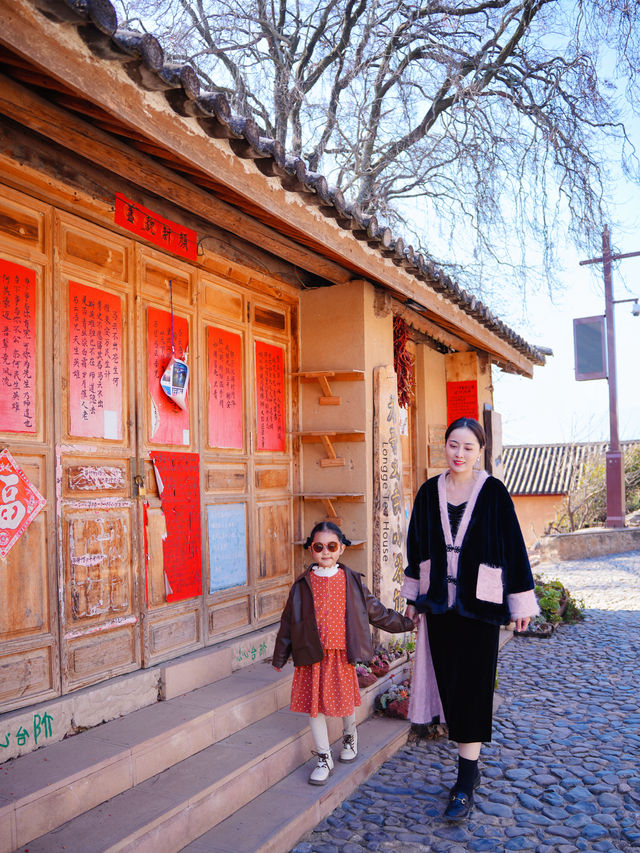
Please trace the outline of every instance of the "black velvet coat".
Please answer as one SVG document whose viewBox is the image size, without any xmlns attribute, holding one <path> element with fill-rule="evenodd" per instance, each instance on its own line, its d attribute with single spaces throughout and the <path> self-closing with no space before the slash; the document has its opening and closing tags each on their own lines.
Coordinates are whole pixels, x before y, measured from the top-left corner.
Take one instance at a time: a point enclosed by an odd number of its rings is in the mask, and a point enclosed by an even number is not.
<svg viewBox="0 0 640 853">
<path fill-rule="evenodd" d="M 508 624 L 511 620 L 508 596 L 533 590 L 534 583 L 526 549 L 511 497 L 501 481 L 493 477 L 488 477 L 479 492 L 459 553 L 454 609 L 462 615 L 495 624 Z M 447 552 L 441 520 L 438 489 L 438 476 L 431 478 L 422 485 L 416 497 L 409 526 L 407 546 L 408 565 L 404 573 L 411 578 L 420 579 L 420 563 L 430 559 L 429 589 L 418 601 L 419 610 L 436 614 L 443 613 L 448 609 Z M 502 585 L 502 600 L 498 602 L 482 600 L 477 597 L 479 569 L 482 565 L 501 569 Z"/>
</svg>

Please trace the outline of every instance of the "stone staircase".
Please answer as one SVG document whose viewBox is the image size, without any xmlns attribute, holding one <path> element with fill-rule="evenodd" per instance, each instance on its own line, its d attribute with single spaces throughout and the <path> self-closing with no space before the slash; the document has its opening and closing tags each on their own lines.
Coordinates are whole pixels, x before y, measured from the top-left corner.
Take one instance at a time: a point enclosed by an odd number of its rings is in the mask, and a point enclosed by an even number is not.
<svg viewBox="0 0 640 853">
<path fill-rule="evenodd" d="M 290 713 L 288 707 L 292 670 L 291 664 L 278 674 L 268 663 L 258 663 L 231 673 L 205 685 L 141 709 L 0 765 L 0 853 L 27 850 L 31 853 L 93 853 L 99 851 L 167 851 L 285 853 L 407 740 L 408 723 L 370 717 L 375 697 L 389 678 L 401 678 L 407 663 L 396 664 L 388 676 L 362 692 L 362 705 L 358 710 L 360 750 L 357 760 L 346 766 L 338 762 L 328 785 L 321 787 L 308 786 L 307 777 L 313 764 L 311 735 L 304 715 Z M 170 678 L 173 694 L 181 683 L 178 665 Z M 340 738 L 340 720 L 333 720 L 330 732 L 333 741 Z M 197 664 L 201 673 L 207 661 L 200 653 Z"/>
</svg>

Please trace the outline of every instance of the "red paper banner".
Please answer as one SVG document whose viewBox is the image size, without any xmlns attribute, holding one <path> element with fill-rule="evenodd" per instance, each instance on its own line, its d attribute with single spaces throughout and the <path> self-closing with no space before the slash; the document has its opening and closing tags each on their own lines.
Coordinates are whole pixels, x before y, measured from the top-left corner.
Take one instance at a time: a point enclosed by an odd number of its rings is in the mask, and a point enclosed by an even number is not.
<svg viewBox="0 0 640 853">
<path fill-rule="evenodd" d="M 240 334 L 213 327 L 208 327 L 209 421 L 209 447 L 242 449 L 243 445 L 242 353 L 242 339 Z"/>
<path fill-rule="evenodd" d="M 33 520 L 45 505 L 46 501 L 28 479 L 24 472 L 17 464 L 6 448 L 0 454 L 0 557 L 4 558 L 19 539 Z"/>
<path fill-rule="evenodd" d="M 284 387 L 284 360 L 282 348 L 256 340 L 255 347 L 256 379 L 257 450 L 285 451 L 285 410 Z"/>
<path fill-rule="evenodd" d="M 197 260 L 197 234 L 194 230 L 180 225 L 129 199 L 117 192 L 115 202 L 115 212 L 114 219 L 116 224 L 164 249 L 169 250 L 174 254 L 192 261 Z"/>
<path fill-rule="evenodd" d="M 35 376 L 36 292 L 36 271 L 0 258 L 0 431 L 30 433 L 36 433 L 35 414 L 36 388 Z"/>
<path fill-rule="evenodd" d="M 120 296 L 74 282 L 69 282 L 69 390 L 70 434 L 76 436 L 122 440 L 122 312 Z"/>
<path fill-rule="evenodd" d="M 470 418 L 478 420 L 478 405 L 477 380 L 466 381 L 446 382 L 447 398 L 447 423 L 450 424 L 455 420 L 462 417 Z"/>
<path fill-rule="evenodd" d="M 164 569 L 171 592 L 167 594 L 167 601 L 175 601 L 202 595 L 201 534 L 199 465 L 199 454 L 185 453 L 169 453 L 152 451 L 150 455 L 161 483 L 160 495 L 167 528 L 167 536 L 163 543 Z"/>
<path fill-rule="evenodd" d="M 183 410 L 169 399 L 161 388 L 160 381 L 164 371 L 172 356 L 171 313 L 159 309 L 148 307 L 148 386 L 150 397 L 150 442 L 158 444 L 172 444 L 186 446 L 190 445 L 189 426 L 189 409 Z M 188 320 L 174 315 L 173 324 L 176 357 L 186 356 L 189 344 L 189 335 Z"/>
</svg>

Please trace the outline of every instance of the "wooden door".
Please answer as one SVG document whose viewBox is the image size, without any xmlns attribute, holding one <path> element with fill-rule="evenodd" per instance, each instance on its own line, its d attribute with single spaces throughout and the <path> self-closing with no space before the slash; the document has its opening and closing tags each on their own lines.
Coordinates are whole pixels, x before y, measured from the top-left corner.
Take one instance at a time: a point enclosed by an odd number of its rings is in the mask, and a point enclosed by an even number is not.
<svg viewBox="0 0 640 853">
<path fill-rule="evenodd" d="M 144 550 L 144 578 L 142 607 L 145 611 L 143 656 L 145 667 L 203 646 L 203 617 L 201 469 L 199 453 L 200 387 L 198 337 L 196 333 L 196 269 L 157 251 L 137 245 L 137 279 L 138 283 L 137 336 L 138 417 L 139 453 L 137 470 L 146 493 L 142 496 L 147 546 Z M 174 404 L 161 389 L 159 379 L 172 354 L 189 365 L 189 374 L 185 410 Z"/>
<path fill-rule="evenodd" d="M 133 254 L 133 242 L 66 214 L 55 212 L 56 259 L 54 297 L 54 378 L 50 397 L 56 401 L 56 482 L 57 486 L 62 686 L 63 693 L 139 667 L 141 662 L 138 575 L 138 509 L 133 487 L 136 461 L 134 339 Z"/>
<path fill-rule="evenodd" d="M 50 252 L 52 209 L 6 187 L 0 186 L 0 451 L 7 450 L 30 482 L 46 500 L 46 504 L 0 561 L 0 713 L 49 698 L 60 693 L 60 673 L 58 647 L 57 592 L 55 568 L 55 485 L 54 479 L 52 382 L 51 283 Z M 11 511 L 15 475 L 5 471 L 0 486 L 0 527 L 4 533 L 17 535 L 15 516 Z"/>
<path fill-rule="evenodd" d="M 281 612 L 292 576 L 292 494 L 294 474 L 290 429 L 292 401 L 289 382 L 292 330 L 296 317 L 290 306 L 250 295 L 228 282 L 204 275 L 201 280 L 201 348 L 204 370 L 201 389 L 202 411 L 203 478 L 207 619 L 207 643 L 273 621 Z"/>
</svg>

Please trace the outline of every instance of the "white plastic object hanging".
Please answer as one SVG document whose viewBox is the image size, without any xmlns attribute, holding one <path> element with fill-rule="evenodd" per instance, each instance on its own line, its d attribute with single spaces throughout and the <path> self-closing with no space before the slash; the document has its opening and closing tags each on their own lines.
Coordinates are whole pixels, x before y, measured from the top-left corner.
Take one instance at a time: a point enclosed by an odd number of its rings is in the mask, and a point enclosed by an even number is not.
<svg viewBox="0 0 640 853">
<path fill-rule="evenodd" d="M 185 360 L 176 357 L 175 352 L 173 326 L 172 281 L 170 279 L 171 321 L 172 356 L 166 367 L 160 381 L 161 387 L 163 391 L 169 398 L 174 403 L 183 410 L 187 409 L 186 395 L 189 381 L 189 367 Z"/>
<path fill-rule="evenodd" d="M 186 395 L 189 378 L 189 368 L 185 361 L 172 356 L 160 380 L 162 389 L 167 396 L 178 406 L 183 410 L 187 409 Z"/>
</svg>

